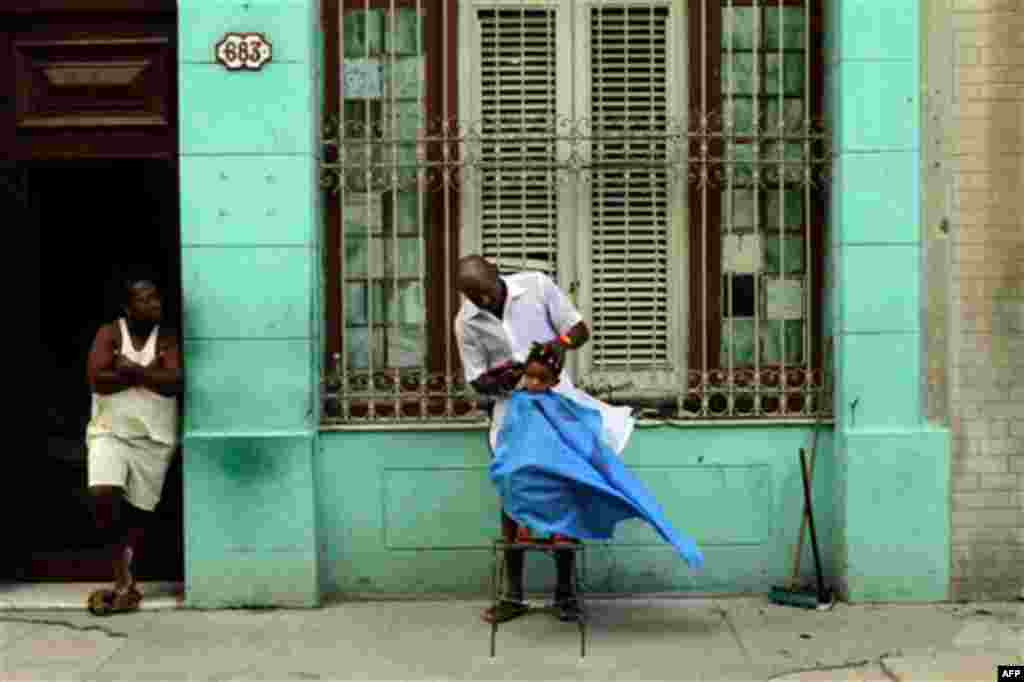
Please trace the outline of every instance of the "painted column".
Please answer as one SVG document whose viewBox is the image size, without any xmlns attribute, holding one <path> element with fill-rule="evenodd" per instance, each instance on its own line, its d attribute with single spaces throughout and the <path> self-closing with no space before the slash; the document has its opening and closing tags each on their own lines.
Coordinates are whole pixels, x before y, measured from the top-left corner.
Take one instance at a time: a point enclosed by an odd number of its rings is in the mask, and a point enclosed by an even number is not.
<svg viewBox="0 0 1024 682">
<path fill-rule="evenodd" d="M 950 511 L 949 431 L 927 425 L 922 402 L 922 280 L 920 60 L 920 0 L 842 0 L 830 5 L 837 38 L 831 67 L 837 172 L 833 181 L 833 246 L 837 275 L 836 321 L 837 325 L 838 518 L 842 528 L 838 544 L 841 588 L 850 601 L 930 601 L 947 599 L 949 586 Z"/>
<path fill-rule="evenodd" d="M 318 114 L 315 40 L 316 4 L 313 0 L 181 0 L 179 12 L 181 141 L 182 272 L 187 383 L 184 462 L 187 603 L 195 607 L 282 605 L 311 606 L 318 603 L 313 474 L 316 414 L 314 362 L 317 335 L 313 297 L 316 268 L 316 139 Z M 273 59 L 259 71 L 228 71 L 215 61 L 215 46 L 227 32 L 260 32 L 273 44 Z"/>
</svg>

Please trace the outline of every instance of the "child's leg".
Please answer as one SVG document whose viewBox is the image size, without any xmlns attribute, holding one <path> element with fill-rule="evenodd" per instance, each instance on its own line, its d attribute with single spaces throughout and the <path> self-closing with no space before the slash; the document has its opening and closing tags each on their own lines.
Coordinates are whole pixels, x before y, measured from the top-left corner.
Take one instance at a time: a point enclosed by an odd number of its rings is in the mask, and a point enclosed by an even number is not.
<svg viewBox="0 0 1024 682">
<path fill-rule="evenodd" d="M 574 622 L 579 620 L 581 616 L 579 604 L 576 593 L 576 587 L 573 583 L 573 578 L 575 558 L 575 553 L 571 550 L 556 550 L 555 555 L 557 570 L 557 583 L 555 593 L 555 603 L 559 620 L 566 622 Z"/>
<path fill-rule="evenodd" d="M 505 558 L 507 581 L 507 591 L 497 604 L 486 609 L 482 615 L 483 619 L 488 623 L 503 622 L 520 616 L 529 611 L 528 606 L 524 603 L 523 576 L 524 550 L 505 550 Z M 510 543 L 515 542 L 517 531 L 517 524 L 502 511 L 502 532 L 504 540 Z"/>
<path fill-rule="evenodd" d="M 573 575 L 575 552 L 568 550 L 559 550 L 554 552 L 557 572 L 557 582 L 555 592 L 555 598 L 556 602 L 565 601 L 575 596 L 575 591 L 572 584 L 573 580 Z"/>
<path fill-rule="evenodd" d="M 508 584 L 507 599 L 522 601 L 524 597 L 523 576 L 524 558 L 524 550 L 507 550 L 505 554 L 506 558 L 506 569 Z M 502 518 L 503 536 L 507 542 L 515 542 L 519 525 L 502 511 Z"/>
</svg>

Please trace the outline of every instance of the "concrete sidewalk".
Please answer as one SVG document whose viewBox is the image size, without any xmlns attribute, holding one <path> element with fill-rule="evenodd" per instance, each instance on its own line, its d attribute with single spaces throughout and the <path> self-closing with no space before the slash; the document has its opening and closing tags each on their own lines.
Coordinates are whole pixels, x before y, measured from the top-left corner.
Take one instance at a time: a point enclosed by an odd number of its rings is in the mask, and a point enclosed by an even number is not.
<svg viewBox="0 0 1024 682">
<path fill-rule="evenodd" d="M 500 627 L 495 659 L 489 657 L 489 628 L 478 619 L 484 603 L 463 601 L 343 602 L 308 611 L 274 610 L 193 611 L 173 608 L 174 600 L 164 600 L 165 608 L 106 618 L 94 618 L 82 610 L 0 610 L 0 679 L 5 680 L 465 680 L 971 680 L 994 681 L 997 664 L 1024 663 L 1024 603 L 894 606 L 838 606 L 826 613 L 772 605 L 764 598 L 692 599 L 620 599 L 590 600 L 588 655 L 580 661 L 577 627 L 536 612 Z"/>
</svg>

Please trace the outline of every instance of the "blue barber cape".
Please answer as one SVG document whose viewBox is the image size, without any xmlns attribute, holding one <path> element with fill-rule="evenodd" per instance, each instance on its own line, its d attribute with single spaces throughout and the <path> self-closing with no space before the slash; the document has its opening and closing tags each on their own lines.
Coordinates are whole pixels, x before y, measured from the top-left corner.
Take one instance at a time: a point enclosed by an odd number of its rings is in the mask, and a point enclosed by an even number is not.
<svg viewBox="0 0 1024 682">
<path fill-rule="evenodd" d="M 703 556 L 694 540 L 677 532 L 665 517 L 664 512 L 640 480 L 628 470 L 601 437 L 602 424 L 600 412 L 551 391 L 540 393 L 517 391 L 508 399 L 504 423 L 498 435 L 495 456 L 490 468 L 490 478 L 499 491 L 506 513 L 517 522 L 544 533 L 556 533 L 587 540 L 611 540 L 616 523 L 631 518 L 640 518 L 655 528 L 662 538 L 674 547 L 691 568 L 703 567 Z"/>
</svg>

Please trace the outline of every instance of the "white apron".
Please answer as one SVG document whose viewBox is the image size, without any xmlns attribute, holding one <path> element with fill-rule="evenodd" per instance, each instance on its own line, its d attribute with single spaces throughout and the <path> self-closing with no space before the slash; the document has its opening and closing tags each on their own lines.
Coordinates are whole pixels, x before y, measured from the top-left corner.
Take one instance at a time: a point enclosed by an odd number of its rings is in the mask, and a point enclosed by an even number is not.
<svg viewBox="0 0 1024 682">
<path fill-rule="evenodd" d="M 93 393 L 92 414 L 86 435 L 112 435 L 126 439 L 146 438 L 165 445 L 174 446 L 177 442 L 177 423 L 178 413 L 177 400 L 173 397 L 164 396 L 143 387 L 133 387 L 113 394 L 105 395 Z M 146 367 L 155 361 L 159 328 L 155 326 L 142 350 L 136 351 L 132 346 L 131 337 L 123 318 L 118 321 L 121 332 L 121 344 L 120 353 L 133 362 Z"/>
</svg>

